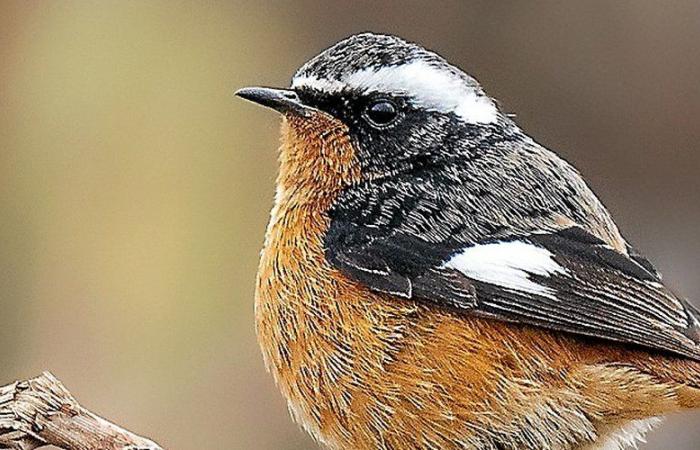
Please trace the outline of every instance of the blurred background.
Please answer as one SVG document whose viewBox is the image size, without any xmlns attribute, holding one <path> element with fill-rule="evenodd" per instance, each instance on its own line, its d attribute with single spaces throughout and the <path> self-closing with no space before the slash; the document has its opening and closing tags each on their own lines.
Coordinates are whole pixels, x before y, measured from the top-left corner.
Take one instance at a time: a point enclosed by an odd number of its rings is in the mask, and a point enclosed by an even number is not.
<svg viewBox="0 0 700 450">
<path fill-rule="evenodd" d="M 232 97 L 235 88 L 253 84 L 286 86 L 296 68 L 325 47 L 350 34 L 366 30 L 394 33 L 432 48 L 477 77 L 530 134 L 577 165 L 613 213 L 628 238 L 656 262 L 670 284 L 689 299 L 700 299 L 700 151 L 700 3 L 696 1 L 516 2 L 507 1 L 403 2 L 381 1 L 329 2 L 25 1 L 4 1 L 0 7 L 0 384 L 51 369 L 86 406 L 135 431 L 153 437 L 170 449 L 311 449 L 316 447 L 290 421 L 283 401 L 263 367 L 254 334 L 253 291 L 258 255 L 273 196 L 279 116 Z M 700 413 L 672 418 L 649 439 L 646 449 L 698 449 Z"/>
</svg>

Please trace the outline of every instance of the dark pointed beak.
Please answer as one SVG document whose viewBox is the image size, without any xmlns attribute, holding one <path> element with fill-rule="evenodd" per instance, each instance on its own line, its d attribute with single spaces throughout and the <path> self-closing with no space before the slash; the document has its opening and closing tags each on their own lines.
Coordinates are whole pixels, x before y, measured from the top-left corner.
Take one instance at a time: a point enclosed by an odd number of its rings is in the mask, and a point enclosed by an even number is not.
<svg viewBox="0 0 700 450">
<path fill-rule="evenodd" d="M 237 90 L 234 95 L 250 101 L 273 109 L 282 113 L 292 112 L 307 117 L 314 109 L 303 104 L 295 90 L 263 87 L 248 87 Z"/>
</svg>

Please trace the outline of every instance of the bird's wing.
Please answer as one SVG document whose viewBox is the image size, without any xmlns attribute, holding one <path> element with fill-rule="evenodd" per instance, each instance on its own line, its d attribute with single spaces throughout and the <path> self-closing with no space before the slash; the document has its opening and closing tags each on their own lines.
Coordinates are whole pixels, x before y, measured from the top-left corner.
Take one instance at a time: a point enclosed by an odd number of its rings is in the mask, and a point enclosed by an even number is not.
<svg viewBox="0 0 700 450">
<path fill-rule="evenodd" d="M 337 222 L 331 226 L 326 242 L 327 258 L 332 265 L 348 277 L 365 285 L 371 290 L 424 301 L 486 317 L 642 346 L 700 360 L 700 313 L 684 300 L 676 296 L 662 284 L 660 277 L 649 262 L 635 252 L 623 254 L 582 228 L 575 226 L 563 230 L 522 235 L 464 245 L 459 242 L 430 243 L 418 236 L 401 233 L 378 235 L 372 228 Z"/>
</svg>

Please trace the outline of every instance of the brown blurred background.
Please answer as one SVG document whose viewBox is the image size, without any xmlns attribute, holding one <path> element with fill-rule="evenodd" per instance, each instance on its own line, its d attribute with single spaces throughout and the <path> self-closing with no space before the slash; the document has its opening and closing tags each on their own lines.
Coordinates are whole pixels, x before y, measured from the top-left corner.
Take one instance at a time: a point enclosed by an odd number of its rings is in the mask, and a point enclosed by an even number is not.
<svg viewBox="0 0 700 450">
<path fill-rule="evenodd" d="M 272 199 L 275 170 L 278 116 L 232 97 L 233 89 L 250 84 L 285 85 L 296 68 L 323 48 L 352 33 L 367 30 L 394 33 L 426 44 L 477 77 L 531 135 L 575 163 L 614 214 L 628 237 L 653 259 L 680 293 L 700 300 L 700 199 L 700 57 L 700 1 L 490 2 L 292 2 L 11 2 L 0 2 L 0 380 L 1 384 L 52 369 L 86 406 L 173 449 L 311 449 L 315 446 L 289 421 L 284 403 L 262 365 L 254 335 L 253 290 L 258 254 Z M 698 449 L 700 440 L 700 413 L 673 418 L 651 437 L 646 449 Z"/>
</svg>

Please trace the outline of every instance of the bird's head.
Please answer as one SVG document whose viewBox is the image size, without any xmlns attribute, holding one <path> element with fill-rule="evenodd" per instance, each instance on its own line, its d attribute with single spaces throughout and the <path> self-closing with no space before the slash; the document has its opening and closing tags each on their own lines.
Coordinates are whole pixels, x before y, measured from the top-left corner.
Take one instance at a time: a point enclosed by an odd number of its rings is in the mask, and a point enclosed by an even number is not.
<svg viewBox="0 0 700 450">
<path fill-rule="evenodd" d="M 364 33 L 349 37 L 324 51 L 303 65 L 292 78 L 291 88 L 283 89 L 257 87 L 240 89 L 236 95 L 282 112 L 286 118 L 285 139 L 314 142 L 312 154 L 295 155 L 309 163 L 308 159 L 319 158 L 327 163 L 340 152 L 353 153 L 345 159 L 358 167 L 346 181 L 372 181 L 473 156 L 487 139 L 490 143 L 504 139 L 513 128 L 512 122 L 500 111 L 495 101 L 486 95 L 476 80 L 451 64 L 434 52 L 394 36 Z M 291 145 L 292 150 L 299 153 L 299 146 Z M 329 168 L 317 165 L 316 171 Z"/>
</svg>

